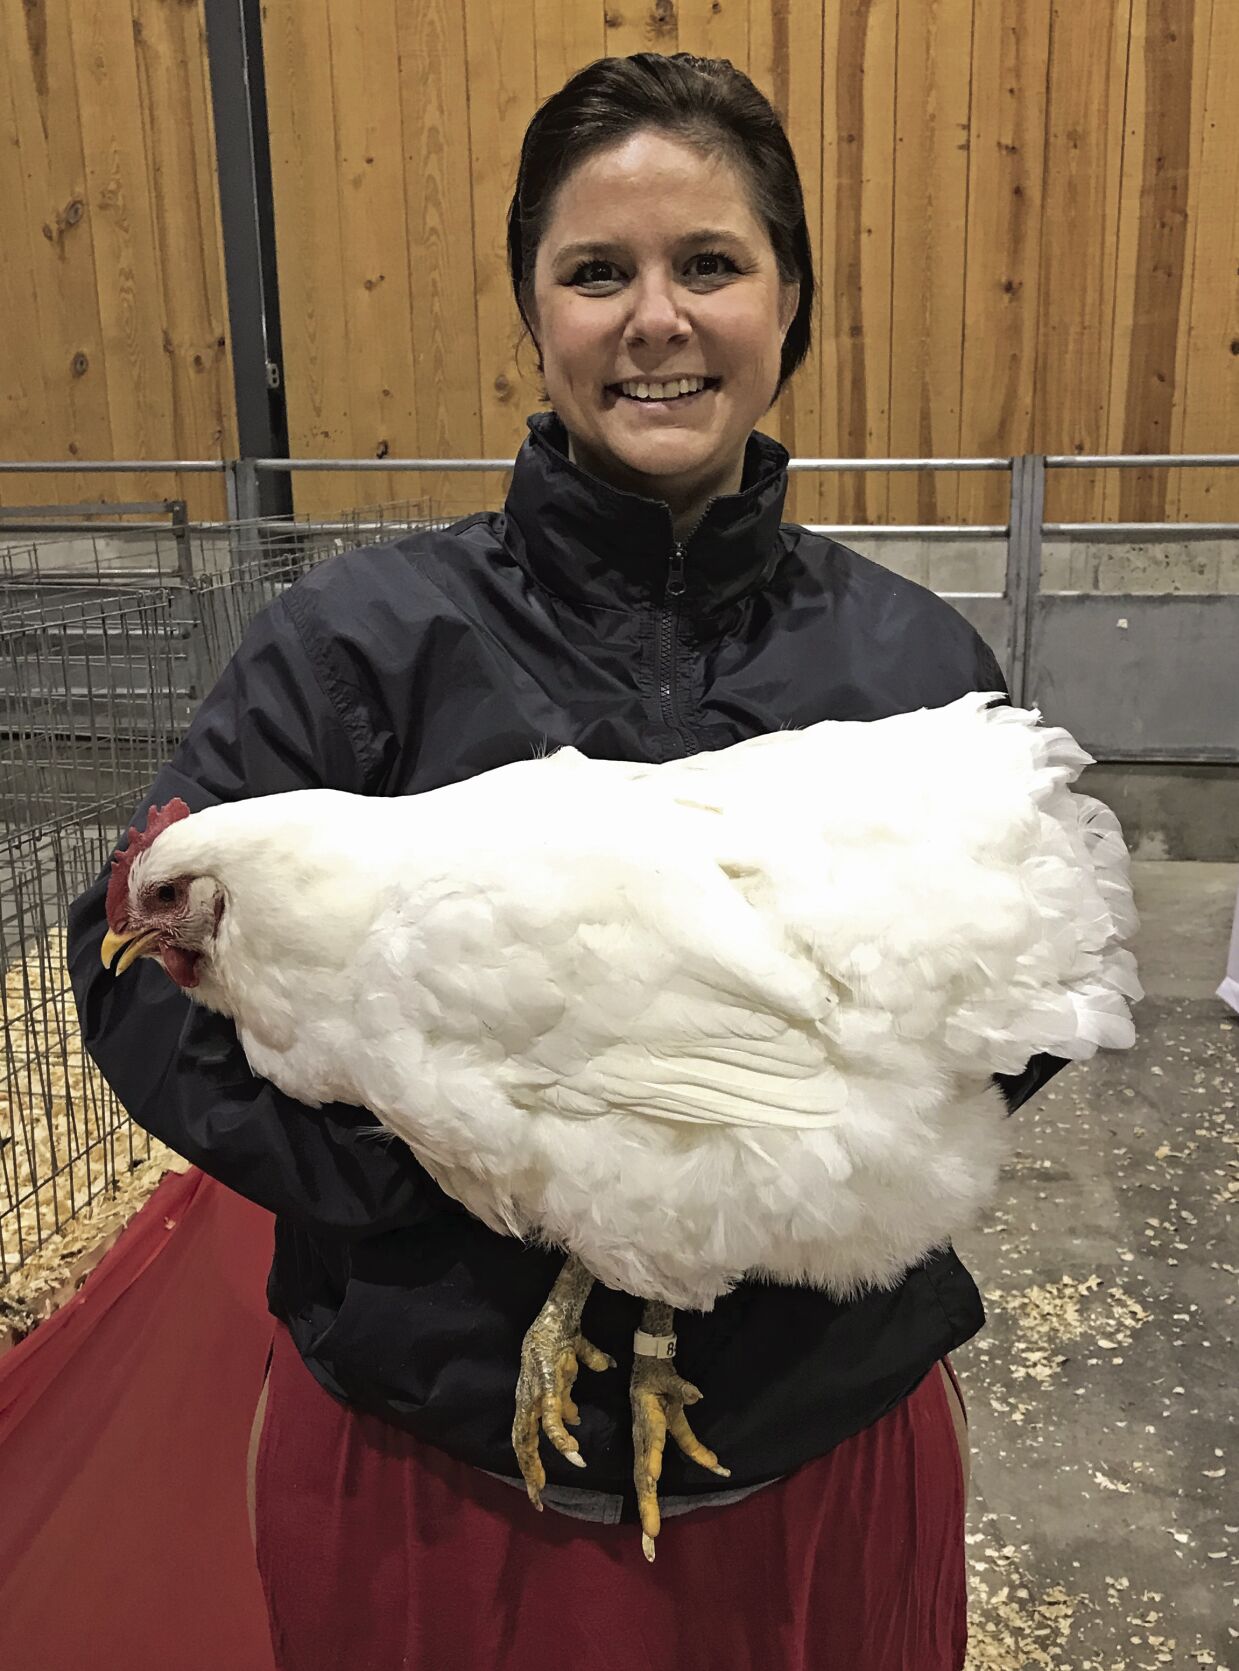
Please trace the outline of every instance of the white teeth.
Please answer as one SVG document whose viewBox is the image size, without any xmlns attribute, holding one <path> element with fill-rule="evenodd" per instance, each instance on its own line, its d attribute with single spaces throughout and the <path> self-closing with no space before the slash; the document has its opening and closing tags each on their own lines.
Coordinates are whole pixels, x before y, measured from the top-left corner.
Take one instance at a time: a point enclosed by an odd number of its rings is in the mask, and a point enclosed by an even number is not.
<svg viewBox="0 0 1239 1671">
<path fill-rule="evenodd" d="M 621 392 L 627 396 L 639 399 L 653 399 L 657 400 L 674 398 L 680 395 L 695 392 L 706 387 L 707 380 L 702 377 L 685 377 L 680 379 L 661 383 L 653 383 L 642 381 L 625 382 L 620 385 Z"/>
</svg>

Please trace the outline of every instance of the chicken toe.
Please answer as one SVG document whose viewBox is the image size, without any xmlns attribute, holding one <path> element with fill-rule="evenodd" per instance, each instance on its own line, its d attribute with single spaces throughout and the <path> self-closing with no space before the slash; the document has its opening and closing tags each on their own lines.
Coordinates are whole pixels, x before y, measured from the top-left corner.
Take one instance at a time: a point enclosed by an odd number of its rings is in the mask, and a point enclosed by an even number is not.
<svg viewBox="0 0 1239 1671">
<path fill-rule="evenodd" d="M 645 1309 L 638 1346 L 634 1354 L 630 1391 L 633 1425 L 635 1487 L 642 1532 L 642 1548 L 648 1562 L 655 1559 L 655 1542 L 661 1527 L 658 1489 L 667 1437 L 671 1437 L 686 1457 L 722 1478 L 730 1478 L 730 1471 L 721 1465 L 716 1454 L 697 1439 L 685 1414 L 686 1408 L 700 1401 L 703 1396 L 699 1389 L 679 1375 L 673 1362 L 674 1342 L 671 1307 L 651 1302 Z M 663 1355 L 649 1356 L 640 1348 L 645 1344 L 659 1347 Z"/>
<path fill-rule="evenodd" d="M 614 1366 L 614 1359 L 591 1344 L 580 1332 L 581 1313 L 595 1280 L 578 1258 L 571 1256 L 566 1262 L 543 1307 L 524 1337 L 511 1439 L 529 1499 L 540 1512 L 546 1475 L 539 1451 L 541 1432 L 574 1466 L 585 1467 L 576 1438 L 566 1430 L 581 1419 L 572 1395 L 580 1364 L 597 1372 Z"/>
</svg>

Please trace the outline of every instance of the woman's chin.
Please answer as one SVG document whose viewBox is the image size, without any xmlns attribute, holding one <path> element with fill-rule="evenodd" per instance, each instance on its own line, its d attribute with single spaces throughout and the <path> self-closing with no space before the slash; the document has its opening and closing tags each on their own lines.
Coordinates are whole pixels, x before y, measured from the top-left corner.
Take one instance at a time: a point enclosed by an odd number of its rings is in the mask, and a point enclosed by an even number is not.
<svg viewBox="0 0 1239 1671">
<path fill-rule="evenodd" d="M 698 474 L 710 468 L 718 449 L 716 437 L 668 427 L 657 433 L 634 435 L 622 429 L 609 432 L 607 452 L 621 470 L 653 483 L 674 482 L 687 474 Z"/>
</svg>

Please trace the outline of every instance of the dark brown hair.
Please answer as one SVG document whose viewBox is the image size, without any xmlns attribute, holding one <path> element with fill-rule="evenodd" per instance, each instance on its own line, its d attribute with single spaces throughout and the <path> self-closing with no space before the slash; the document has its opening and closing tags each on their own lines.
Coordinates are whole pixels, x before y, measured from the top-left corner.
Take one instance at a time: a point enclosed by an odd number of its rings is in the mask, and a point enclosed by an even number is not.
<svg viewBox="0 0 1239 1671">
<path fill-rule="evenodd" d="M 532 323 L 535 256 L 550 218 L 557 191 L 571 173 L 591 155 L 650 128 L 691 144 L 706 154 L 721 152 L 748 184 L 754 213 L 767 229 L 781 280 L 800 284 L 798 309 L 783 341 L 777 396 L 809 351 L 815 282 L 799 172 L 787 136 L 773 107 L 752 81 L 727 60 L 640 52 L 627 57 L 599 59 L 582 69 L 539 107 L 525 131 L 515 189 L 508 213 L 508 248 L 511 283 L 522 321 L 537 345 Z"/>
</svg>

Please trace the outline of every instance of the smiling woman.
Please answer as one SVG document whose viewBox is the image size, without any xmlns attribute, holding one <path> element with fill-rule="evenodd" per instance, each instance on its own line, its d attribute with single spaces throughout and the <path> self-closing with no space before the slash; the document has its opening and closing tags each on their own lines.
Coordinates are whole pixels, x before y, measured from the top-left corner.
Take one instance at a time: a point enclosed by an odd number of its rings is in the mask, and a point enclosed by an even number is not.
<svg viewBox="0 0 1239 1671">
<path fill-rule="evenodd" d="M 784 338 L 797 309 L 800 283 L 781 280 L 772 244 L 752 203 L 750 184 L 735 165 L 689 141 L 647 130 L 587 158 L 558 189 L 535 261 L 531 323 L 540 351 L 548 395 L 571 436 L 572 456 L 593 474 L 615 485 L 670 504 L 677 533 L 693 528 L 711 499 L 739 490 L 747 437 L 777 395 Z M 684 233 L 702 201 L 720 224 L 706 231 Z M 577 235 L 590 225 L 606 229 L 596 244 Z"/>
<path fill-rule="evenodd" d="M 755 427 L 808 352 L 815 283 L 797 165 L 775 111 L 748 78 L 723 61 L 644 54 L 589 64 L 531 116 L 506 225 L 513 296 L 537 350 L 551 411 L 532 415 L 504 507 L 319 565 L 259 617 L 140 810 L 161 809 L 72 911 L 69 948 L 84 1040 L 133 1117 L 203 1168 L 276 1214 L 276 1255 L 267 1289 L 278 1330 L 256 1464 L 256 1542 L 280 1671 L 368 1671 L 726 1666 L 729 1671 L 960 1671 L 965 1639 L 962 1471 L 941 1365 L 984 1321 L 975 1285 L 947 1244 L 892 1281 L 840 1295 L 748 1274 L 707 1313 L 607 1287 L 584 1264 L 469 1210 L 350 1099 L 355 1047 L 325 1052 L 334 1101 L 312 1109 L 287 1097 L 274 1053 L 253 1070 L 227 1012 L 212 1013 L 210 944 L 235 932 L 240 910 L 186 853 L 184 815 L 311 788 L 391 800 L 449 788 L 487 862 L 520 864 L 514 830 L 484 804 L 485 773 L 570 746 L 589 759 L 657 766 L 824 720 L 877 721 L 1004 690 L 992 652 L 945 602 L 809 529 L 784 521 L 788 452 Z M 657 1229 L 691 1253 L 750 1223 L 785 1227 L 785 1210 L 750 1210 L 722 1173 L 703 1171 L 704 1220 L 686 1225 L 663 1166 L 628 1171 L 605 1145 L 609 1105 L 576 1132 L 607 1184 L 583 1184 L 587 1220 L 622 1243 L 616 1201 L 637 1182 L 643 1246 Z M 537 946 L 553 934 L 558 870 L 504 930 L 523 1005 L 553 1032 L 573 985 L 538 976 Z M 464 918 L 459 938 L 418 967 L 506 1041 L 494 959 Z M 689 1040 L 695 1024 L 641 954 L 635 1011 L 599 1000 L 596 1020 L 619 1031 L 635 1084 L 662 1085 L 664 1052 L 643 1049 L 633 1015 L 665 997 Z M 256 890 L 266 948 L 289 929 L 288 889 L 307 907 L 312 824 L 279 882 Z M 312 956 L 300 942 L 264 1047 L 292 1051 L 305 1027 Z M 380 1032 L 393 1026 L 390 988 L 332 965 L 326 1013 L 360 1000 Z M 898 1018 L 887 1012 L 873 1030 L 874 1132 L 903 1107 L 889 1066 Z M 637 915 L 628 893 L 615 931 L 577 911 L 591 967 L 622 967 Z M 530 809 L 587 870 L 600 848 L 582 835 L 577 800 Z M 746 1069 L 744 1021 L 713 1040 L 709 1085 L 734 1093 Z M 381 885 L 377 815 L 352 815 L 353 887 Z M 456 1088 L 446 1114 L 453 1143 L 476 1155 L 487 1104 Z M 712 908 L 689 888 L 693 956 L 741 990 L 743 972 L 710 962 Z M 753 1121 L 742 1153 L 777 1192 L 789 1181 Z M 869 775 L 854 800 L 906 795 L 906 773 L 878 769 L 864 744 Z M 801 1035 L 794 1026 L 756 1105 L 768 1121 Z M 335 866 L 309 902 L 318 916 L 356 904 Z M 736 905 L 746 872 L 744 844 L 707 873 Z M 1040 1056 L 1002 1086 L 1015 1106 L 1060 1064 Z M 592 1071 L 598 1054 L 570 1027 L 555 1048 Z M 172 818 L 170 870 L 151 861 L 152 832 Z M 852 829 L 867 812 L 822 772 Z M 804 822 L 803 795 L 779 822 L 793 841 Z M 551 1100 L 539 1082 L 527 1112 L 535 1122 Z M 900 1228 L 888 1202 L 880 1244 Z M 533 1163 L 514 1155 L 512 1189 Z M 661 843 L 643 870 L 664 875 Z"/>
<path fill-rule="evenodd" d="M 593 65 L 543 106 L 526 136 L 509 221 L 509 252 L 517 304 L 536 345 L 549 399 L 569 434 L 572 458 L 601 480 L 670 505 L 677 539 L 695 527 L 712 499 L 740 489 L 747 437 L 808 351 L 814 282 L 799 176 L 787 141 L 762 95 L 734 69 L 681 55 L 669 59 L 641 56 Z"/>
</svg>

